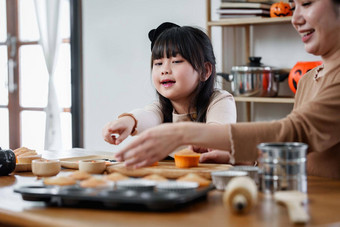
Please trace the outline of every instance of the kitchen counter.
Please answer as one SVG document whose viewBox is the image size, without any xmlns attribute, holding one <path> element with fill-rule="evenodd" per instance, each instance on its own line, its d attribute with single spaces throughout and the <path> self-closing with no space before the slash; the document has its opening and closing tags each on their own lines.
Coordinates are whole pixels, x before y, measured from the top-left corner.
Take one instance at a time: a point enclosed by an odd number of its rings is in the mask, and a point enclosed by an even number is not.
<svg viewBox="0 0 340 227">
<path fill-rule="evenodd" d="M 76 208 L 46 207 L 44 203 L 40 202 L 32 202 L 22 200 L 21 195 L 12 191 L 14 187 L 21 184 L 30 184 L 38 180 L 29 172 L 22 172 L 0 177 L 0 226 L 7 225 L 34 226 L 92 226 L 96 225 L 101 226 L 162 226 L 162 227 L 179 225 L 180 226 L 284 226 L 290 226 L 290 224 L 287 211 L 285 207 L 274 202 L 270 195 L 259 194 L 258 203 L 250 213 L 246 215 L 236 215 L 231 213 L 229 209 L 223 206 L 222 201 L 223 192 L 215 190 L 209 192 L 207 198 L 197 201 L 177 210 L 157 212 L 153 211 L 107 210 L 100 209 Z M 340 181 L 317 177 L 310 176 L 308 179 L 308 203 L 304 206 L 310 215 L 311 219 L 306 226 L 340 226 L 340 218 L 339 214 L 340 206 Z M 57 154 L 55 153 L 46 151 L 42 153 L 44 158 L 68 157 L 88 155 L 92 152 L 72 150 Z M 64 168 L 63 172 L 72 171 Z"/>
</svg>

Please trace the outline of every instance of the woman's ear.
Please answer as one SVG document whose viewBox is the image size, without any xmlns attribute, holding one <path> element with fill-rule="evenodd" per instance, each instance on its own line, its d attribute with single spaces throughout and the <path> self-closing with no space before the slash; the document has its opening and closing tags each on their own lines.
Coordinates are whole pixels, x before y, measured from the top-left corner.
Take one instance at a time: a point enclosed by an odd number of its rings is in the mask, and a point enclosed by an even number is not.
<svg viewBox="0 0 340 227">
<path fill-rule="evenodd" d="M 212 73 L 212 64 L 209 62 L 205 62 L 204 64 L 205 70 L 205 74 L 203 78 L 200 80 L 204 81 L 208 80 Z"/>
</svg>

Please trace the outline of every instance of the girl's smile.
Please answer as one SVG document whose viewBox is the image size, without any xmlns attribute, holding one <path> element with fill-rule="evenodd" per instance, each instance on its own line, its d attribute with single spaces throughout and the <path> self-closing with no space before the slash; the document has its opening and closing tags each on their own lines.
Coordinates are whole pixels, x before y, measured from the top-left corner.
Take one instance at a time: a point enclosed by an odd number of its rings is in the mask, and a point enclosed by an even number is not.
<svg viewBox="0 0 340 227">
<path fill-rule="evenodd" d="M 161 82 L 162 86 L 166 88 L 173 86 L 176 82 L 175 80 L 169 79 L 162 79 Z"/>
</svg>

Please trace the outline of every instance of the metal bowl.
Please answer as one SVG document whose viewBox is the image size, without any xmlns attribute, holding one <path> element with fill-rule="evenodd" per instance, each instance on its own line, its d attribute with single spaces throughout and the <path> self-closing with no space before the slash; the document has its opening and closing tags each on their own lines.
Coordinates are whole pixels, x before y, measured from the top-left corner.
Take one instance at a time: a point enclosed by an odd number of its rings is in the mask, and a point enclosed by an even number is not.
<svg viewBox="0 0 340 227">
<path fill-rule="evenodd" d="M 241 165 L 239 166 L 235 166 L 230 170 L 237 171 L 244 171 L 248 173 L 249 177 L 251 177 L 255 182 L 257 186 L 259 186 L 260 170 L 261 169 L 257 166 L 251 166 Z"/>
<path fill-rule="evenodd" d="M 221 190 L 225 190 L 225 188 L 229 182 L 233 177 L 246 176 L 248 175 L 248 173 L 244 171 L 235 171 L 231 169 L 232 170 L 224 171 L 216 171 L 211 173 L 212 181 L 216 188 L 216 189 Z"/>
</svg>

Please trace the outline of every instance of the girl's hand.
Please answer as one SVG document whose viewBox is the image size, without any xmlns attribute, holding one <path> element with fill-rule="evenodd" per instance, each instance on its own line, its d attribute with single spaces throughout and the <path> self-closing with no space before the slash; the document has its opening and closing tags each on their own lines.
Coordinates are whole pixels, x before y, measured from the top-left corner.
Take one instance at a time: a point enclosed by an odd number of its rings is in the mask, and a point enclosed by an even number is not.
<svg viewBox="0 0 340 227">
<path fill-rule="evenodd" d="M 182 145 L 181 140 L 182 138 L 176 129 L 176 124 L 167 123 L 169 124 L 163 124 L 145 131 L 141 134 L 133 141 L 127 146 L 120 151 L 115 155 L 117 161 L 125 161 L 125 165 L 128 167 L 137 168 L 148 166 L 166 157 L 170 153 L 174 151 L 178 146 Z"/>
<path fill-rule="evenodd" d="M 208 152 L 208 148 L 199 147 L 191 145 L 187 147 L 189 148 L 187 149 L 189 149 L 197 153 L 204 153 Z"/>
<path fill-rule="evenodd" d="M 134 119 L 132 117 L 126 116 L 118 119 L 114 121 L 108 122 L 110 123 L 106 124 L 102 131 L 102 134 L 105 141 L 111 144 L 117 145 L 119 144 L 123 141 L 130 135 L 135 123 Z M 118 138 L 117 139 L 115 135 L 112 134 L 119 134 Z"/>
<path fill-rule="evenodd" d="M 197 153 L 201 153 L 200 160 L 201 163 L 212 163 L 225 164 L 229 164 L 231 161 L 231 156 L 230 152 L 226 151 L 210 149 L 211 148 L 205 148 L 194 146 L 193 147 L 192 145 L 187 148 L 190 149 Z"/>
<path fill-rule="evenodd" d="M 231 156 L 230 152 L 226 151 L 218 150 L 214 150 L 208 149 L 208 152 L 201 154 L 200 158 L 200 162 L 203 163 L 212 163 L 225 164 L 229 164 L 231 160 Z"/>
</svg>

